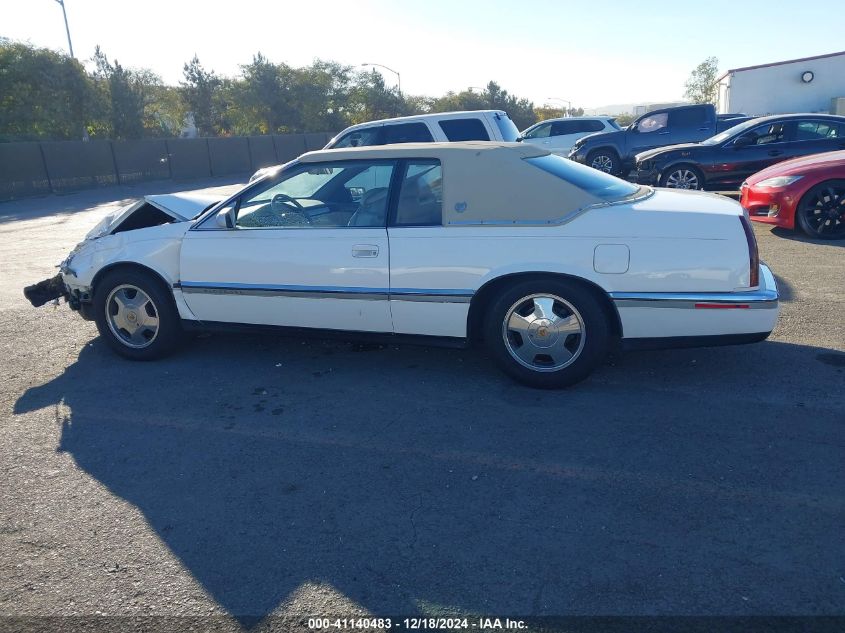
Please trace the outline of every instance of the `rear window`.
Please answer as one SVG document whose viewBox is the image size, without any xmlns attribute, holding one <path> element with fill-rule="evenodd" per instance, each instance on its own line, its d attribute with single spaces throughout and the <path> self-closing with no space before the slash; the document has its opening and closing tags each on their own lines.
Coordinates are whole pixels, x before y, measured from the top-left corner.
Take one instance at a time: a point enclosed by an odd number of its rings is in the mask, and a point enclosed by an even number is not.
<svg viewBox="0 0 845 633">
<path fill-rule="evenodd" d="M 443 120 L 438 123 L 449 141 L 454 142 L 478 140 L 483 141 L 487 141 L 491 139 L 482 121 L 476 118 L 464 118 L 460 119 Z"/>
<path fill-rule="evenodd" d="M 607 122 L 611 127 L 617 130 L 622 130 L 622 128 L 615 119 L 609 119 Z"/>
<path fill-rule="evenodd" d="M 527 163 L 554 175 L 595 196 L 605 200 L 612 200 L 627 197 L 639 191 L 640 187 L 616 177 L 556 155 L 548 155 L 539 157 L 525 159 Z"/>
<path fill-rule="evenodd" d="M 500 112 L 493 115 L 496 124 L 501 134 L 503 142 L 515 142 L 519 136 L 519 131 L 515 125 L 505 112 Z"/>
</svg>

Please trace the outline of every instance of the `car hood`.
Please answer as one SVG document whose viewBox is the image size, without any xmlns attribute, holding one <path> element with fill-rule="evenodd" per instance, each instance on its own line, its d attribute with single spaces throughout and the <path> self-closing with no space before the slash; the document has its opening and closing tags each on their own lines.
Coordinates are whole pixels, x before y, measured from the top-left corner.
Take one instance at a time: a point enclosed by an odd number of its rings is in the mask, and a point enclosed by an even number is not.
<svg viewBox="0 0 845 633">
<path fill-rule="evenodd" d="M 683 143 L 673 145 L 665 146 L 645 151 L 637 154 L 635 158 L 637 162 L 650 159 L 673 152 L 679 152 L 681 156 L 686 157 L 692 152 L 701 150 L 703 146 L 698 143 Z"/>
<path fill-rule="evenodd" d="M 778 163 L 756 173 L 747 179 L 748 184 L 752 184 L 768 178 L 779 176 L 802 175 L 818 170 L 838 168 L 842 170 L 842 177 L 845 177 L 845 150 L 805 156 Z"/>
<path fill-rule="evenodd" d="M 191 220 L 203 211 L 221 200 L 220 195 L 192 192 L 177 192 L 179 193 L 150 195 L 146 196 L 105 216 L 86 236 L 86 240 L 105 236 L 110 234 L 132 217 L 149 211 L 150 206 L 165 214 L 174 222 L 183 222 Z M 142 221 L 136 228 L 144 228 L 161 223 L 153 222 L 145 225 Z"/>
<path fill-rule="evenodd" d="M 597 142 L 606 142 L 624 138 L 625 134 L 625 130 L 615 130 L 613 131 L 598 132 L 589 134 L 578 139 L 575 144 L 580 147 L 586 144 L 594 144 Z"/>
</svg>

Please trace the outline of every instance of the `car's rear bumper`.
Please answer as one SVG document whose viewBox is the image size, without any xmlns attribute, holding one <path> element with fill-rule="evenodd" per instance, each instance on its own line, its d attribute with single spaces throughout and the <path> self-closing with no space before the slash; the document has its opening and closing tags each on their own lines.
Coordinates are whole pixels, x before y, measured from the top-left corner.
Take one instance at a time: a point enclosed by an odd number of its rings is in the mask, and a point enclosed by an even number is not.
<svg viewBox="0 0 845 633">
<path fill-rule="evenodd" d="M 681 339 L 698 340 L 694 345 L 700 345 L 710 337 L 733 337 L 734 342 L 740 341 L 761 340 L 773 330 L 777 320 L 779 308 L 779 294 L 774 276 L 768 267 L 760 264 L 760 284 L 758 288 L 746 291 L 718 293 L 645 293 L 615 292 L 610 294 L 619 314 L 623 331 L 623 341 L 626 345 L 635 344 L 637 339 L 665 339 L 668 346 L 676 346 Z M 654 340 L 648 346 L 654 346 Z"/>
</svg>

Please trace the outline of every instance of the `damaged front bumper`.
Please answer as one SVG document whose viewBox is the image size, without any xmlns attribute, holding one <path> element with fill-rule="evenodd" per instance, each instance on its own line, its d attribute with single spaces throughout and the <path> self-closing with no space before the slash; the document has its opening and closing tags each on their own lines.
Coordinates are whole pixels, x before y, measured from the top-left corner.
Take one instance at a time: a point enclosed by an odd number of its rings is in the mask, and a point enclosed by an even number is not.
<svg viewBox="0 0 845 633">
<path fill-rule="evenodd" d="M 60 273 L 50 278 L 24 288 L 24 295 L 34 307 L 40 307 L 52 301 L 58 302 L 63 297 L 72 309 L 79 312 L 82 317 L 87 320 L 93 320 L 91 297 L 90 289 L 85 288 L 71 287 L 65 282 L 64 274 Z"/>
</svg>

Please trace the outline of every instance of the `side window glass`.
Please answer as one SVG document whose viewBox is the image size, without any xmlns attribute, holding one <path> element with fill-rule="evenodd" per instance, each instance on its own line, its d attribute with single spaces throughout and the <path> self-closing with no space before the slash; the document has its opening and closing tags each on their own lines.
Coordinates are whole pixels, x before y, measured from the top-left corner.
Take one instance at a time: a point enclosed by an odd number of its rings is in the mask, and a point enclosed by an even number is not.
<svg viewBox="0 0 845 633">
<path fill-rule="evenodd" d="M 384 126 L 384 143 L 388 144 L 421 142 L 432 142 L 434 140 L 425 123 L 407 123 L 409 124 L 387 125 Z"/>
<path fill-rule="evenodd" d="M 483 141 L 491 140 L 482 121 L 476 118 L 464 118 L 439 121 L 439 125 L 449 141 L 454 142 L 478 140 Z"/>
<path fill-rule="evenodd" d="M 653 115 L 647 116 L 645 118 L 641 119 L 637 126 L 637 130 L 641 133 L 647 133 L 656 132 L 667 127 L 668 121 L 668 113 L 664 112 Z"/>
<path fill-rule="evenodd" d="M 707 122 L 706 117 L 706 108 L 684 108 L 672 111 L 669 117 L 672 126 L 684 127 L 687 128 L 704 125 Z"/>
<path fill-rule="evenodd" d="M 396 226 L 433 226 L 442 224 L 442 170 L 439 160 L 415 160 L 409 162 L 399 191 L 396 219 Z"/>
<path fill-rule="evenodd" d="M 801 121 L 797 123 L 796 136 L 796 140 L 801 141 L 812 141 L 838 137 L 838 126 L 836 124 L 824 121 Z"/>
<path fill-rule="evenodd" d="M 352 131 L 340 138 L 331 148 L 342 148 L 364 146 L 382 145 L 381 136 L 382 126 L 376 126 L 378 127 L 366 128 Z"/>
<path fill-rule="evenodd" d="M 771 124 L 760 126 L 748 132 L 748 134 L 752 139 L 752 145 L 765 145 L 774 143 L 783 142 L 784 138 L 784 131 L 785 125 L 782 123 Z"/>
<path fill-rule="evenodd" d="M 235 226 L 240 229 L 294 228 L 384 227 L 386 223 L 389 184 L 394 168 L 393 161 L 344 161 L 332 163 L 318 163 L 300 166 L 294 171 L 283 174 L 244 195 L 239 203 Z"/>
<path fill-rule="evenodd" d="M 579 122 L 575 121 L 560 121 L 552 124 L 550 136 L 558 136 L 572 134 L 578 131 L 579 126 Z"/>
<path fill-rule="evenodd" d="M 544 138 L 549 137 L 551 128 L 551 124 L 544 124 L 537 127 L 524 136 L 526 138 L 531 139 Z"/>
<path fill-rule="evenodd" d="M 580 131 L 587 132 L 596 132 L 601 131 L 605 129 L 604 125 L 601 121 L 597 120 L 586 120 L 582 122 L 582 127 Z"/>
</svg>

